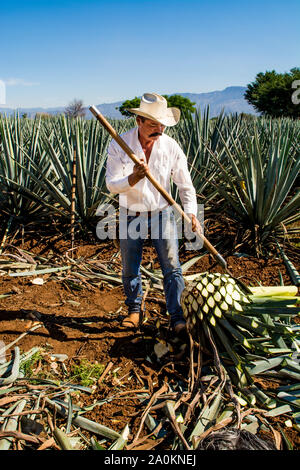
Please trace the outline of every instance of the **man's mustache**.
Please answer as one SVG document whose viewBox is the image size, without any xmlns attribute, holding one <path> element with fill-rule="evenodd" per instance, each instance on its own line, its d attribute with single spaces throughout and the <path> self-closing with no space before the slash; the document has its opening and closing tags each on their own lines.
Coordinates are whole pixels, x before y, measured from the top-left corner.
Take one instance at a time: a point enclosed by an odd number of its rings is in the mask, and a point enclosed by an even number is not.
<svg viewBox="0 0 300 470">
<path fill-rule="evenodd" d="M 163 134 L 161 133 L 158 132 L 150 134 L 150 137 L 155 136 L 160 136 Z"/>
</svg>

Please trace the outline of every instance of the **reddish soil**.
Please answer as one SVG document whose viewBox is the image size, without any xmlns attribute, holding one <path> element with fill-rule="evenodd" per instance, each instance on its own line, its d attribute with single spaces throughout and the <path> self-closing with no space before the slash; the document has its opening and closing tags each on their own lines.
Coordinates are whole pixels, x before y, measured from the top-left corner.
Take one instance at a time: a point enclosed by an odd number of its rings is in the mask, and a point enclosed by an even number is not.
<svg viewBox="0 0 300 470">
<path fill-rule="evenodd" d="M 126 313 L 122 286 L 110 286 L 102 281 L 97 288 L 82 284 L 82 289 L 76 291 L 62 281 L 56 280 L 56 275 L 43 275 L 45 283 L 41 285 L 33 285 L 30 277 L 9 278 L 7 275 L 0 277 L 0 295 L 14 291 L 14 295 L 0 299 L 0 339 L 7 344 L 15 339 L 31 327 L 36 320 L 35 311 L 39 313 L 44 326 L 28 334 L 17 343 L 21 350 L 26 352 L 34 346 L 44 346 L 54 353 L 66 353 L 69 358 L 66 364 L 67 368 L 78 359 L 86 358 L 90 361 L 97 361 L 105 366 L 112 360 L 113 370 L 119 368 L 116 378 L 110 373 L 93 395 L 81 394 L 81 399 L 86 404 L 99 400 L 114 386 L 122 390 L 143 388 L 140 378 L 149 376 L 149 366 L 154 378 L 159 368 L 146 361 L 147 352 L 135 334 L 120 329 L 120 320 Z M 241 277 L 247 285 L 280 285 L 280 271 L 285 284 L 291 284 L 290 278 L 281 259 L 264 260 L 251 257 L 228 256 L 227 260 L 229 269 L 233 276 Z M 127 399 L 106 404 L 89 412 L 85 416 L 120 432 L 129 421 L 132 433 L 136 432 L 140 422 L 134 415 L 139 406 L 138 399 Z M 74 259 L 87 261 L 93 258 L 103 262 L 109 261 L 118 251 L 113 242 L 104 244 L 94 243 L 81 243 L 74 252 Z M 70 246 L 69 241 L 59 241 L 50 247 L 38 245 L 32 240 L 23 244 L 22 248 L 45 257 L 52 261 L 61 259 L 61 265 L 69 263 L 63 257 Z M 214 273 L 223 271 L 210 256 L 206 255 L 193 266 L 189 273 L 209 271 Z M 158 317 L 167 323 L 163 302 L 146 300 L 146 312 L 150 321 Z M 150 246 L 145 246 L 143 264 L 158 267 L 155 254 Z M 299 435 L 294 429 L 285 429 L 287 436 L 293 441 L 295 448 L 300 449 Z M 193 257 L 195 253 L 185 252 L 181 249 L 181 262 Z M 116 256 L 113 262 L 120 273 L 120 257 Z M 280 418 L 273 420 L 274 428 L 278 430 L 278 422 L 284 427 Z M 300 268 L 299 262 L 295 256 L 294 261 L 296 269 Z M 91 324 L 80 324 L 80 321 L 89 321 Z M 163 296 L 158 294 L 155 298 L 163 300 Z M 134 378 L 129 382 L 129 375 Z M 75 301 L 80 304 L 71 304 Z"/>
</svg>

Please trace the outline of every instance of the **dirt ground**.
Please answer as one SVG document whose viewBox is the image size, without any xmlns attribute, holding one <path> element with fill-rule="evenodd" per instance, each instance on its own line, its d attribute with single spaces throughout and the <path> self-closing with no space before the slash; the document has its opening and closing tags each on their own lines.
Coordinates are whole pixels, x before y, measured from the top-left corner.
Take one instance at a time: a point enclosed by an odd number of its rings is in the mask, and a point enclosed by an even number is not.
<svg viewBox="0 0 300 470">
<path fill-rule="evenodd" d="M 138 335 L 120 328 L 120 321 L 126 313 L 122 286 L 109 285 L 103 282 L 97 288 L 85 285 L 79 290 L 75 290 L 63 281 L 58 281 L 55 275 L 43 275 L 44 285 L 34 285 L 31 277 L 23 277 L 11 278 L 6 275 L 0 277 L 0 294 L 14 293 L 9 297 L 0 299 L 0 339 L 8 344 L 34 325 L 38 314 L 44 326 L 28 334 L 17 343 L 21 351 L 26 352 L 34 346 L 42 346 L 55 353 L 68 354 L 68 359 L 65 364 L 69 367 L 76 361 L 84 358 L 107 366 L 109 362 L 113 363 L 112 370 L 117 370 L 117 374 L 108 374 L 105 380 L 98 387 L 93 395 L 81 394 L 81 400 L 86 404 L 91 404 L 105 396 L 114 387 L 124 390 L 143 388 L 143 380 L 149 376 L 154 384 L 160 366 L 149 362 L 146 357 L 148 353 Z M 247 284 L 268 286 L 280 284 L 280 273 L 285 284 L 291 284 L 291 280 L 281 259 L 272 259 L 268 260 L 245 257 L 229 256 L 227 259 L 228 267 L 233 276 L 240 277 Z M 135 415 L 140 405 L 138 399 L 125 399 L 108 403 L 85 414 L 86 417 L 110 427 L 119 432 L 128 424 L 133 433 L 137 431 L 140 421 Z M 115 268 L 121 270 L 121 261 L 116 246 L 111 242 L 103 244 L 82 242 L 74 251 L 74 259 L 93 260 L 108 262 L 114 257 Z M 54 259 L 58 256 L 63 256 L 70 246 L 69 242 L 61 241 L 49 247 L 30 241 L 21 247 L 30 252 Z M 153 300 L 150 294 L 145 303 L 146 311 L 149 321 L 159 318 L 167 323 L 163 294 L 157 294 Z M 214 272 L 223 272 L 210 256 L 205 255 L 189 270 L 188 274 L 207 271 Z M 145 245 L 143 265 L 159 266 L 152 247 Z M 300 449 L 299 432 L 287 427 L 286 433 L 296 449 Z M 182 262 L 196 255 L 182 250 L 180 254 Z M 296 270 L 300 268 L 299 259 L 295 256 L 293 260 Z M 275 430 L 282 421 L 280 417 L 273 420 Z M 266 388 L 273 385 L 262 381 Z M 80 324 L 84 321 L 90 324 Z"/>
</svg>

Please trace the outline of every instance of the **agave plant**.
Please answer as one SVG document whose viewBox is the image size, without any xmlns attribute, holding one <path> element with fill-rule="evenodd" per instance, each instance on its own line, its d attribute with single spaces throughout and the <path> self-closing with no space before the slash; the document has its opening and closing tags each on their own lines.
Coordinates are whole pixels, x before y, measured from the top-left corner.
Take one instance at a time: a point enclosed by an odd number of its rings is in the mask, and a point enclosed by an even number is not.
<svg viewBox="0 0 300 470">
<path fill-rule="evenodd" d="M 295 186 L 300 167 L 299 148 L 300 126 L 293 123 L 289 120 L 256 119 L 246 126 L 238 138 L 232 134 L 230 140 L 224 138 L 220 128 L 220 135 L 229 166 L 223 165 L 217 155 L 211 149 L 209 143 L 207 146 L 221 177 L 213 181 L 220 195 L 227 201 L 222 208 L 222 212 L 228 216 L 231 222 L 243 230 L 243 235 L 250 231 L 251 236 L 248 240 L 255 248 L 257 253 L 261 253 L 265 244 L 283 233 L 283 228 L 300 219 L 300 195 Z"/>
<path fill-rule="evenodd" d="M 27 221 L 48 216 L 55 213 L 69 219 L 70 215 L 72 194 L 72 168 L 74 155 L 76 151 L 76 180 L 75 203 L 76 219 L 87 223 L 94 215 L 98 205 L 109 197 L 105 185 L 105 166 L 106 152 L 109 141 L 109 137 L 95 120 L 69 119 L 64 116 L 50 118 L 46 123 L 38 116 L 34 121 L 21 119 L 17 115 L 13 119 L 5 118 L 0 119 L 0 133 L 2 143 L 0 165 L 0 182 L 1 188 L 0 203 L 2 212 L 8 215 L 12 215 Z M 112 124 L 120 133 L 133 123 L 126 121 L 117 121 Z"/>
<path fill-rule="evenodd" d="M 187 157 L 189 168 L 194 186 L 196 190 L 199 202 L 204 203 L 207 209 L 211 205 L 211 201 L 218 195 L 218 191 L 211 184 L 212 180 L 217 177 L 218 170 L 215 166 L 211 153 L 207 150 L 206 146 L 207 142 L 219 160 L 223 161 L 224 147 L 219 134 L 219 129 L 225 131 L 228 127 L 232 130 L 236 123 L 229 122 L 222 112 L 215 120 L 210 119 L 210 114 L 209 105 L 204 110 L 203 117 L 200 108 L 193 114 L 180 121 L 177 127 L 167 131 L 180 145 Z M 172 188 L 173 197 L 178 200 L 178 189 L 173 185 Z"/>
<path fill-rule="evenodd" d="M 292 319 L 300 314 L 300 297 L 297 297 L 297 287 L 250 288 L 226 274 L 214 273 L 202 273 L 193 275 L 185 276 L 186 286 L 181 297 L 182 308 L 192 337 L 202 345 L 205 340 L 208 345 L 214 344 L 216 351 L 233 382 L 244 392 L 247 400 L 250 389 L 252 394 L 257 395 L 257 391 L 254 387 L 252 377 L 258 370 L 262 360 L 263 366 L 267 362 L 266 370 L 279 365 L 288 364 L 285 375 L 293 378 L 294 371 L 299 378 L 300 369 L 299 362 L 289 358 L 293 353 L 299 356 L 300 348 L 299 330 Z M 266 405 L 272 407 L 275 403 L 266 400 Z M 271 357 L 275 360 L 273 366 Z"/>
<path fill-rule="evenodd" d="M 34 121 L 22 120 L 16 115 L 14 118 L 10 119 L 6 117 L 0 119 L 1 152 L 0 159 L 0 209 L 2 213 L 11 216 L 24 220 L 37 219 L 43 217 L 47 217 L 52 213 L 62 213 L 64 206 L 56 204 L 56 186 L 50 182 L 53 180 L 52 165 L 47 153 L 42 147 L 40 138 L 42 122 L 40 118 L 36 118 Z M 41 178 L 41 168 L 43 169 Z"/>
<path fill-rule="evenodd" d="M 105 165 L 108 143 L 109 145 L 110 137 L 102 127 L 98 125 L 96 120 L 86 121 L 82 119 L 71 120 L 62 115 L 58 120 L 54 122 L 52 132 L 44 135 L 43 140 L 44 145 L 51 158 L 54 171 L 60 182 L 59 186 L 61 193 L 69 199 L 71 205 L 72 176 L 72 165 L 75 151 L 76 153 L 76 201 L 75 208 L 77 216 L 81 221 L 88 222 L 94 215 L 99 204 L 106 201 L 110 197 L 105 186 Z M 128 121 L 113 121 L 113 125 L 119 133 L 123 132 L 128 126 Z"/>
<path fill-rule="evenodd" d="M 257 242 L 262 246 L 270 237 L 283 234 L 284 225 L 295 222 L 299 216 L 299 194 L 295 190 L 299 169 L 299 125 L 289 120 L 253 119 L 245 121 L 241 116 L 225 116 L 221 114 L 215 120 L 209 119 L 209 107 L 202 117 L 200 111 L 166 131 L 180 143 L 187 156 L 193 181 L 201 202 L 205 204 L 205 209 L 220 210 L 246 233 L 251 232 L 253 245 Z M 72 168 L 75 151 L 77 165 L 75 201 L 76 219 L 86 223 L 94 216 L 97 206 L 109 197 L 104 182 L 106 152 L 110 136 L 93 120 L 88 121 L 81 119 L 71 120 L 63 116 L 42 120 L 40 116 L 33 120 L 15 118 L 0 118 L 0 187 L 0 208 L 3 213 L 28 220 L 47 216 L 56 212 L 69 220 L 72 200 Z M 119 134 L 134 126 L 134 119 L 111 122 Z M 173 195 L 177 198 L 177 189 L 172 187 Z"/>
</svg>

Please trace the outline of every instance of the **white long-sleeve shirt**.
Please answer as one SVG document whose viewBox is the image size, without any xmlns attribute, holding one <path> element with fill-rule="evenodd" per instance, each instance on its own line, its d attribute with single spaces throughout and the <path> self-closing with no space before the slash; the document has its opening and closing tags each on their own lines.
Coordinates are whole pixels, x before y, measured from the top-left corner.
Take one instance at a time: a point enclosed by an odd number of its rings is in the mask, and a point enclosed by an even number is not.
<svg viewBox="0 0 300 470">
<path fill-rule="evenodd" d="M 134 163 L 116 142 L 112 140 L 108 149 L 108 155 L 106 167 L 106 184 L 109 191 L 115 194 L 119 194 L 119 202 L 120 206 L 133 211 L 150 211 L 161 210 L 167 207 L 168 203 L 150 181 L 145 177 L 133 186 L 128 183 L 128 177 L 133 171 Z M 154 142 L 148 164 L 149 170 L 152 175 L 163 187 L 170 195 L 170 180 L 171 178 L 178 188 L 181 202 L 186 213 L 197 215 L 197 205 L 196 194 L 187 165 L 187 159 L 183 151 L 174 139 L 163 133 L 156 142 Z M 138 158 L 143 158 L 146 163 L 146 158 L 138 138 L 138 128 L 136 127 L 121 135 L 123 139 Z"/>
</svg>

